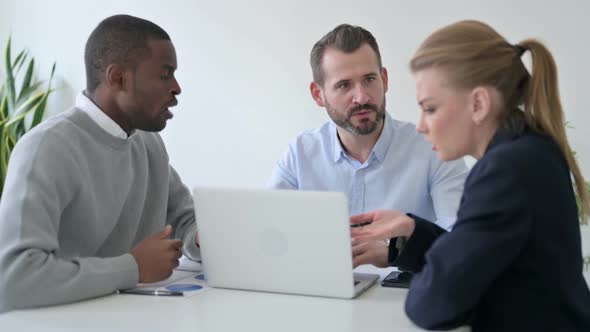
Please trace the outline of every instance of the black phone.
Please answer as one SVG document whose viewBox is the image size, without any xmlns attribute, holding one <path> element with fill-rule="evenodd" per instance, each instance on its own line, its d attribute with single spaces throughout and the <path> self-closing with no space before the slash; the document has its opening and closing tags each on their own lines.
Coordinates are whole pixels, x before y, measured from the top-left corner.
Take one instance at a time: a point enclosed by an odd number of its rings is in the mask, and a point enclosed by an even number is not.
<svg viewBox="0 0 590 332">
<path fill-rule="evenodd" d="M 410 282 L 412 278 L 412 273 L 404 271 L 394 271 L 387 275 L 380 284 L 384 287 L 409 288 Z"/>
</svg>

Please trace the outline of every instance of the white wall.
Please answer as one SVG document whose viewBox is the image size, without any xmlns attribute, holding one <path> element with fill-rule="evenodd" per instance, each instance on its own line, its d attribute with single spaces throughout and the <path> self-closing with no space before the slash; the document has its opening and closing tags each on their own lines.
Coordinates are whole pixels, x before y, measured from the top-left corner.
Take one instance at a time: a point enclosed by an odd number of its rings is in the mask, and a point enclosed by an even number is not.
<svg viewBox="0 0 590 332">
<path fill-rule="evenodd" d="M 588 40 L 590 3 L 586 1 L 485 1 L 463 0 L 401 2 L 397 1 L 287 0 L 265 1 L 260 0 L 236 1 L 127 0 L 123 1 L 3 0 L 0 4 L 0 46 L 4 44 L 11 31 L 15 51 L 25 46 L 36 56 L 41 76 L 47 77 L 52 62 L 57 61 L 59 91 L 52 97 L 52 113 L 72 104 L 76 93 L 84 87 L 83 48 L 88 35 L 100 20 L 111 14 L 126 13 L 153 20 L 169 32 L 176 46 L 179 64 L 178 77 L 183 90 L 173 119 L 163 133 L 173 163 L 189 187 L 200 185 L 263 186 L 275 161 L 295 135 L 303 129 L 316 127 L 329 118 L 311 100 L 307 89 L 312 75 L 308 63 L 309 53 L 314 42 L 339 23 L 345 22 L 362 26 L 373 32 L 380 44 L 384 64 L 389 70 L 388 110 L 396 118 L 414 122 L 418 116 L 412 77 L 407 68 L 407 62 L 420 42 L 434 29 L 460 19 L 479 19 L 488 22 L 513 42 L 528 37 L 540 37 L 552 49 L 560 70 L 560 86 L 567 118 L 577 128 L 570 131 L 570 139 L 578 153 L 585 176 L 590 178 L 590 144 L 585 126 L 589 119 L 590 102 L 587 79 L 590 74 L 590 44 Z"/>
</svg>

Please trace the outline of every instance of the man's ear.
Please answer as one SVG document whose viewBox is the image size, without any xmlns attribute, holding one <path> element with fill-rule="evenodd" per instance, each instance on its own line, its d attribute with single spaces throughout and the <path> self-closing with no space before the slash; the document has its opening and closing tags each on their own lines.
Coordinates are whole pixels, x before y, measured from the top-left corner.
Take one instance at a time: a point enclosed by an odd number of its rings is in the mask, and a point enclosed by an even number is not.
<svg viewBox="0 0 590 332">
<path fill-rule="evenodd" d="M 477 87 L 472 90 L 471 96 L 472 116 L 473 121 L 476 125 L 480 125 L 490 117 L 492 105 L 491 100 L 491 95 L 489 90 L 483 87 Z"/>
<path fill-rule="evenodd" d="M 124 67 L 118 64 L 110 64 L 105 71 L 105 84 L 108 88 L 118 90 L 124 90 L 125 88 L 126 79 L 125 75 L 125 71 Z"/>
<path fill-rule="evenodd" d="M 323 97 L 322 91 L 320 86 L 315 82 L 311 82 L 310 85 L 310 92 L 312 97 L 318 106 L 323 107 L 325 107 L 325 103 Z"/>
<path fill-rule="evenodd" d="M 388 90 L 388 73 L 386 68 L 384 67 L 382 67 L 381 71 L 381 75 L 383 82 L 384 92 L 385 94 Z"/>
</svg>

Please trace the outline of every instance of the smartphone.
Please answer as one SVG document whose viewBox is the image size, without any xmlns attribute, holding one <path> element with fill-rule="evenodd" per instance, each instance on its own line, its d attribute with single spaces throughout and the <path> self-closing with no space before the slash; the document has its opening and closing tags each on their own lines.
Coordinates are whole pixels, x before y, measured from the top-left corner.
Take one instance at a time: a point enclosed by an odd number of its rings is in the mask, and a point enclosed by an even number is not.
<svg viewBox="0 0 590 332">
<path fill-rule="evenodd" d="M 409 272 L 401 271 L 394 271 L 387 275 L 380 284 L 384 287 L 409 288 L 410 283 L 413 275 Z"/>
</svg>

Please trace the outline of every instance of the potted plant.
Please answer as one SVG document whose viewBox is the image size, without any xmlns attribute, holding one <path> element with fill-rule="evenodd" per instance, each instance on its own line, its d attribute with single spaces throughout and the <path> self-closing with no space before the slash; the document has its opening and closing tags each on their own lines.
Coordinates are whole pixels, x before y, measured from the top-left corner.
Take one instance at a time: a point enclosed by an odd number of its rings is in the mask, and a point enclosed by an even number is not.
<svg viewBox="0 0 590 332">
<path fill-rule="evenodd" d="M 23 50 L 13 59 L 11 55 L 11 41 L 10 37 L 5 48 L 4 65 L 4 77 L 1 77 L 0 94 L 0 200 L 2 193 L 9 160 L 12 151 L 17 142 L 23 135 L 41 122 L 45 113 L 48 97 L 52 93 L 51 84 L 55 70 L 55 63 L 53 64 L 47 88 L 42 90 L 40 88 L 43 82 L 35 79 L 34 71 L 35 59 L 29 56 L 27 51 Z"/>
<path fill-rule="evenodd" d="M 580 214 L 581 225 L 581 231 L 583 256 L 584 272 L 587 281 L 590 285 L 590 227 L 587 221 L 583 219 Z M 590 183 L 586 181 L 586 190 L 590 197 Z M 576 199 L 578 200 L 577 194 Z M 580 208 L 579 211 L 581 213 Z M 579 203 L 578 206 L 579 208 Z"/>
</svg>

